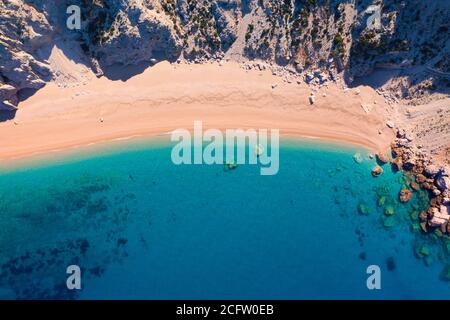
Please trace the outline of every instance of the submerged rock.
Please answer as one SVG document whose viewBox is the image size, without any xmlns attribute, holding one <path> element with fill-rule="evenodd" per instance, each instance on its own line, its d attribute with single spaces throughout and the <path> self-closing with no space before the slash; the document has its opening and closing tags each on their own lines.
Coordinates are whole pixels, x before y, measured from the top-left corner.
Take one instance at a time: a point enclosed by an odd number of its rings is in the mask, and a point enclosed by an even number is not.
<svg viewBox="0 0 450 320">
<path fill-rule="evenodd" d="M 416 183 L 412 182 L 411 181 L 410 186 L 414 191 L 418 191 L 420 190 L 420 186 Z"/>
<path fill-rule="evenodd" d="M 419 215 L 419 217 L 420 221 L 425 222 L 423 221 L 427 221 L 428 217 L 428 213 L 427 215 L 426 211 L 422 211 Z"/>
<path fill-rule="evenodd" d="M 419 211 L 412 211 L 410 215 L 410 216 L 413 221 L 418 221 L 419 219 Z"/>
<path fill-rule="evenodd" d="M 408 202 L 412 197 L 413 195 L 412 191 L 407 189 L 402 189 L 400 192 L 399 197 L 401 202 L 404 203 Z"/>
<path fill-rule="evenodd" d="M 416 232 L 420 230 L 420 224 L 416 222 L 412 224 L 411 228 L 413 232 Z"/>
<path fill-rule="evenodd" d="M 422 231 L 426 233 L 428 232 L 427 222 L 421 222 L 420 225 Z"/>
<path fill-rule="evenodd" d="M 450 281 L 450 264 L 448 264 L 444 267 L 444 271 L 443 269 L 441 275 L 442 280 L 449 281 Z"/>
<path fill-rule="evenodd" d="M 260 144 L 258 144 L 255 148 L 255 153 L 259 158 L 264 152 L 264 147 Z"/>
<path fill-rule="evenodd" d="M 447 255 L 448 254 L 450 254 L 450 241 L 447 237 L 444 242 Z"/>
<path fill-rule="evenodd" d="M 387 217 L 384 221 L 383 224 L 385 228 L 391 228 L 395 226 L 396 222 L 395 218 L 392 216 Z"/>
<path fill-rule="evenodd" d="M 224 164 L 224 170 L 225 172 L 228 171 L 236 169 L 238 165 L 237 164 L 236 162 L 228 162 Z"/>
<path fill-rule="evenodd" d="M 369 215 L 371 211 L 369 207 L 364 203 L 360 203 L 358 206 L 358 212 L 363 215 Z"/>
<path fill-rule="evenodd" d="M 394 214 L 394 208 L 391 206 L 387 206 L 385 210 L 385 214 L 389 216 L 395 215 Z"/>
<path fill-rule="evenodd" d="M 443 232 L 439 229 L 435 229 L 434 234 L 435 235 L 438 237 L 442 237 L 443 236 Z"/>
<path fill-rule="evenodd" d="M 362 155 L 360 153 L 356 153 L 353 157 L 353 159 L 356 163 L 361 164 L 363 161 Z"/>
<path fill-rule="evenodd" d="M 424 262 L 426 266 L 428 266 L 432 265 L 433 261 L 433 258 L 431 256 L 427 256 L 424 258 Z"/>
<path fill-rule="evenodd" d="M 386 197 L 385 196 L 381 196 L 378 198 L 378 202 L 377 203 L 379 207 L 381 207 L 385 205 L 386 201 Z"/>
<path fill-rule="evenodd" d="M 386 261 L 386 263 L 388 271 L 392 271 L 395 270 L 396 266 L 395 261 L 393 257 L 388 257 Z"/>
<path fill-rule="evenodd" d="M 430 253 L 430 249 L 427 245 L 423 244 L 420 248 L 419 251 L 420 255 L 425 256 L 429 256 L 431 252 Z"/>
</svg>

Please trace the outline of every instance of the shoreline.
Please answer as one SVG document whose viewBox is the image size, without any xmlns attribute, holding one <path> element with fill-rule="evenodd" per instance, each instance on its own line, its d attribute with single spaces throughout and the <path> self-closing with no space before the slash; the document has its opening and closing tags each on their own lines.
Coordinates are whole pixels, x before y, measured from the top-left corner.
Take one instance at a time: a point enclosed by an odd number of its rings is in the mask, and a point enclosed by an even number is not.
<svg viewBox="0 0 450 320">
<path fill-rule="evenodd" d="M 388 106 L 370 87 L 363 87 L 353 90 L 343 90 L 337 83 L 315 88 L 304 84 L 286 82 L 268 71 L 243 70 L 239 64 L 230 62 L 220 66 L 216 64 L 194 65 L 174 65 L 164 62 L 126 81 L 113 81 L 103 78 L 95 79 L 83 86 L 63 88 L 51 83 L 21 104 L 14 120 L 0 123 L 0 134 L 3 140 L 0 150 L 0 160 L 7 162 L 47 153 L 137 136 L 154 137 L 182 127 L 191 130 L 194 120 L 203 120 L 204 128 L 231 129 L 279 129 L 281 136 L 314 138 L 326 141 L 362 146 L 374 152 L 387 151 L 394 136 L 393 131 L 386 126 Z M 315 95 L 315 102 L 311 105 L 309 97 Z"/>
<path fill-rule="evenodd" d="M 120 136 L 78 144 L 65 145 L 52 149 L 45 149 L 33 152 L 25 153 L 12 157 L 1 158 L 2 164 L 9 163 L 16 161 L 31 160 L 34 158 L 39 157 L 46 158 L 55 155 L 63 154 L 67 152 L 76 152 L 76 150 L 81 150 L 93 147 L 100 149 L 116 143 L 124 142 L 128 141 L 132 143 L 138 143 L 141 141 L 151 141 L 158 138 L 169 136 L 171 132 L 156 132 L 154 133 L 136 133 L 130 136 Z M 376 150 L 363 143 L 357 141 L 345 140 L 329 136 L 315 136 L 291 132 L 280 134 L 280 141 L 289 139 L 298 142 L 309 141 L 307 142 L 318 141 L 318 145 L 326 145 L 330 144 L 343 147 L 354 148 L 359 147 L 371 152 L 375 155 Z M 237 127 L 232 129 L 245 129 Z M 206 130 L 210 128 L 205 128 Z"/>
<path fill-rule="evenodd" d="M 168 133 L 163 134 L 147 135 L 137 135 L 96 142 L 51 150 L 41 152 L 27 155 L 23 157 L 8 159 L 1 162 L 0 167 L 0 173 L 8 172 L 11 170 L 39 167 L 47 164 L 51 165 L 59 163 L 61 160 L 64 164 L 68 159 L 76 161 L 88 160 L 94 157 L 133 151 L 141 149 L 143 145 L 154 148 L 167 146 L 170 142 Z M 284 143 L 286 147 L 298 146 L 300 144 L 303 146 L 314 146 L 319 151 L 325 148 L 328 149 L 360 152 L 362 150 L 375 157 L 374 153 L 370 149 L 363 145 L 335 140 L 314 137 L 289 134 L 280 135 L 280 148 Z"/>
</svg>

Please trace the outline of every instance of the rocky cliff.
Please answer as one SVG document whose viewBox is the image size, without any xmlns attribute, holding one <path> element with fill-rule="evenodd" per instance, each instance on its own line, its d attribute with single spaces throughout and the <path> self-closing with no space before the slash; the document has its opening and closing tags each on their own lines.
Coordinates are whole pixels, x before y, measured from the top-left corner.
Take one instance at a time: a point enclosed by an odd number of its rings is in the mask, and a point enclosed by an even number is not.
<svg viewBox="0 0 450 320">
<path fill-rule="evenodd" d="M 115 66 L 148 66 L 160 60 L 186 59 L 199 62 L 209 59 L 227 58 L 245 60 L 261 59 L 276 64 L 293 68 L 311 81 L 320 69 L 340 75 L 349 84 L 368 84 L 389 92 L 397 99 L 409 99 L 415 103 L 448 95 L 450 75 L 450 41 L 448 36 L 450 9 L 446 0 L 355 0 L 339 1 L 331 0 L 79 0 L 0 0 L 0 108 L 14 109 L 19 101 L 54 77 L 56 71 L 49 66 L 48 54 L 57 39 L 69 40 L 83 51 L 83 61 L 98 75 L 108 75 L 108 68 Z M 68 15 L 65 11 L 69 5 L 77 5 L 81 10 L 81 29 L 71 31 L 65 26 Z M 375 72 L 384 72 L 381 77 Z"/>
<path fill-rule="evenodd" d="M 12 109 L 16 107 L 19 101 L 21 95 L 26 93 L 27 89 L 38 89 L 45 85 L 45 82 L 51 79 L 51 71 L 45 60 L 39 58 L 38 51 L 43 45 L 51 43 L 52 33 L 52 26 L 49 24 L 45 13 L 31 5 L 22 1 L 6 0 L 0 1 L 0 109 Z"/>
</svg>

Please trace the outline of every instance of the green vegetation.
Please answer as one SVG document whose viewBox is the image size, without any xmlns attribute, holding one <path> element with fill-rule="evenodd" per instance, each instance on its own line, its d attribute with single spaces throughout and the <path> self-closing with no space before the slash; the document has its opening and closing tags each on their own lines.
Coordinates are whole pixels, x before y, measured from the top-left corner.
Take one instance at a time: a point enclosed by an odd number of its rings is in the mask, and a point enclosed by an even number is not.
<svg viewBox="0 0 450 320">
<path fill-rule="evenodd" d="M 248 41 L 251 37 L 252 34 L 254 30 L 254 26 L 251 24 L 249 24 L 247 28 L 247 31 L 245 37 L 246 42 L 248 42 Z"/>
</svg>

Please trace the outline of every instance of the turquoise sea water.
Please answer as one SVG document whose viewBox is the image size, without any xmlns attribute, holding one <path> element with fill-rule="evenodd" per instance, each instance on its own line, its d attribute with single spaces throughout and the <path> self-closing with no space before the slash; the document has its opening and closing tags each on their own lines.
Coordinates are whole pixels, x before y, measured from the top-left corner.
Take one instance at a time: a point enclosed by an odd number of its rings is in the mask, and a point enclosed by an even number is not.
<svg viewBox="0 0 450 320">
<path fill-rule="evenodd" d="M 398 203 L 398 192 L 406 182 L 401 172 L 393 173 L 387 165 L 381 178 L 373 178 L 370 173 L 375 163 L 365 150 L 311 141 L 282 140 L 279 173 L 274 176 L 261 176 L 258 165 L 240 165 L 236 170 L 224 171 L 222 166 L 194 165 L 174 166 L 170 160 L 171 144 L 163 139 L 120 143 L 93 151 L 79 151 L 60 156 L 2 168 L 0 178 L 0 297 L 7 298 L 105 299 L 110 298 L 141 299 L 321 299 L 414 299 L 449 298 L 450 284 L 439 278 L 448 257 L 441 238 L 421 235 L 420 231 L 412 231 L 411 214 L 417 213 L 427 200 L 425 194 L 417 193 L 408 204 Z M 82 271 L 82 290 L 70 292 L 66 287 L 66 266 L 78 264 Z M 382 290 L 368 290 L 366 284 L 368 265 L 380 265 Z M 391 205 L 396 213 L 389 219 L 383 212 Z M 352 158 L 357 151 L 365 160 L 359 165 Z"/>
</svg>

